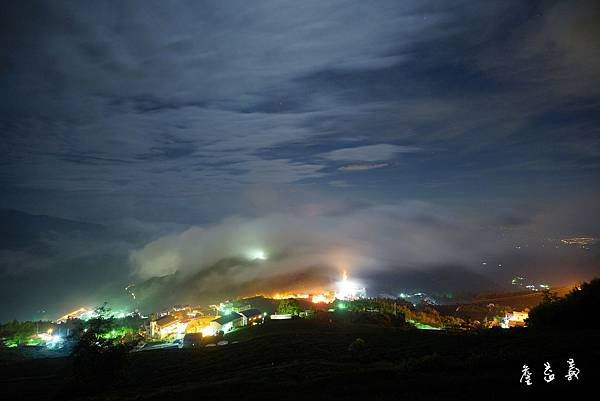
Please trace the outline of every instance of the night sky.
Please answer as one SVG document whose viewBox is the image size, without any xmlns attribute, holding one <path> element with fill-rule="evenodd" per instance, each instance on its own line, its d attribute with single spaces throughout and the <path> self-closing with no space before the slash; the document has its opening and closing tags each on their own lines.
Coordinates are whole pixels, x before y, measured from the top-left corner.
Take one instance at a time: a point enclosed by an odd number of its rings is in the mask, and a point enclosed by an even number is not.
<svg viewBox="0 0 600 401">
<path fill-rule="evenodd" d="M 566 284 L 600 274 L 600 253 L 594 243 L 587 248 L 564 246 L 559 239 L 577 236 L 600 237 L 600 4 L 595 1 L 415 1 L 338 2 L 339 1 L 218 1 L 8 2 L 0 10 L 0 204 L 2 223 L 0 254 L 0 320 L 56 314 L 122 294 L 124 285 L 174 273 L 197 281 L 196 292 L 230 288 L 259 290 L 286 276 L 335 277 L 342 269 L 384 291 L 399 291 L 406 287 L 402 274 L 428 273 L 426 283 L 439 271 L 466 272 L 464 283 L 486 283 L 495 288 L 510 288 L 510 279 L 517 274 L 535 283 Z M 261 248 L 273 257 L 258 266 L 235 265 L 216 272 L 208 268 L 224 258 L 242 256 Z"/>
</svg>

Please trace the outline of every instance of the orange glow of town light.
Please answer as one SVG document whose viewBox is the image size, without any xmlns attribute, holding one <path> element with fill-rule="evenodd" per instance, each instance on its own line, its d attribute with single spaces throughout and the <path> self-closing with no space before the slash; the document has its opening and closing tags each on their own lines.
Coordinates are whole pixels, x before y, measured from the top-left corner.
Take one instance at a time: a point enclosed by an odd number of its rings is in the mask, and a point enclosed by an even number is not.
<svg viewBox="0 0 600 401">
<path fill-rule="evenodd" d="M 284 292 L 276 293 L 267 297 L 277 300 L 290 299 L 303 299 L 310 300 L 310 302 L 317 304 L 321 303 L 330 304 L 335 300 L 335 296 L 333 291 L 327 291 L 323 292 L 320 290 L 312 290 L 310 291 L 304 291 L 296 293 L 291 293 Z"/>
<path fill-rule="evenodd" d="M 312 297 L 311 301 L 316 304 L 322 303 L 329 304 L 333 302 L 335 298 L 334 296 L 333 296 L 329 293 L 325 293 L 321 294 L 316 294 Z"/>
<path fill-rule="evenodd" d="M 276 300 L 296 298 L 294 299 L 307 299 L 310 297 L 309 294 L 305 293 L 277 293 L 271 296 L 271 298 Z"/>
</svg>

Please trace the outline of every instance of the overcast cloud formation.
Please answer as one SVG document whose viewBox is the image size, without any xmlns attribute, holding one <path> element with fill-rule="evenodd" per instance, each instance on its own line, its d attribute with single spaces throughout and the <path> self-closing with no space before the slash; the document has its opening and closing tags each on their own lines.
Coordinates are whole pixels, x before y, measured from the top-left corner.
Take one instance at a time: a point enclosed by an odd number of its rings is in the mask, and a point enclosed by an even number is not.
<svg viewBox="0 0 600 401">
<path fill-rule="evenodd" d="M 76 2 L 54 1 L 12 2 L 4 5 L 0 20 L 0 208 L 118 226 L 124 221 L 155 227 L 146 234 L 124 239 L 132 255 L 111 267 L 110 279 L 119 282 L 171 269 L 190 269 L 186 241 L 202 243 L 200 261 L 240 250 L 222 244 L 237 237 L 236 224 L 251 232 L 262 226 L 261 240 L 278 241 L 277 231 L 284 222 L 302 227 L 298 235 L 334 243 L 336 235 L 354 244 L 347 229 L 355 219 L 378 220 L 383 207 L 403 211 L 407 203 L 416 202 L 470 222 L 456 225 L 459 236 L 445 235 L 444 228 L 406 227 L 424 238 L 398 246 L 385 235 L 405 237 L 403 220 L 393 227 L 372 228 L 373 238 L 362 257 L 368 266 L 431 265 L 429 257 L 461 263 L 480 258 L 479 245 L 471 253 L 457 243 L 473 235 L 479 239 L 487 211 L 510 210 L 534 222 L 535 238 L 598 234 L 599 209 L 596 203 L 600 173 L 600 24 L 600 7 L 596 1 L 554 2 L 407 1 L 362 2 L 318 1 L 217 1 L 213 2 L 115 1 Z M 2 254 L 19 261 L 0 269 L 13 277 L 56 262 L 10 249 Z M 182 252 L 171 259 L 157 249 L 171 244 Z M 159 240 L 157 234 L 172 226 L 184 227 Z M 423 255 L 421 244 L 436 243 L 436 252 Z M 360 224 L 356 229 L 360 239 L 369 234 Z M 302 222 L 305 217 L 320 217 L 317 222 Z M 56 292 L 69 291 L 57 283 Z M 148 244 L 140 238 L 157 240 Z"/>
<path fill-rule="evenodd" d="M 254 219 L 231 218 L 218 225 L 205 228 L 193 227 L 179 234 L 162 237 L 132 254 L 132 259 L 138 268 L 137 274 L 145 278 L 168 275 L 178 272 L 188 276 L 211 266 L 222 259 L 230 257 L 253 258 L 253 251 L 262 250 L 274 259 L 261 264 L 266 273 L 276 274 L 316 266 L 320 266 L 341 276 L 342 272 L 363 274 L 370 269 L 386 269 L 401 262 L 397 268 L 411 268 L 444 264 L 476 264 L 482 256 L 493 251 L 489 240 L 495 236 L 476 225 L 470 225 L 445 211 L 435 210 L 424 204 L 408 204 L 396 206 L 382 206 L 355 210 L 341 215 L 327 215 L 312 217 L 277 214 Z M 474 236 L 481 237 L 477 246 L 467 246 Z M 248 279 L 258 272 L 244 271 Z"/>
</svg>

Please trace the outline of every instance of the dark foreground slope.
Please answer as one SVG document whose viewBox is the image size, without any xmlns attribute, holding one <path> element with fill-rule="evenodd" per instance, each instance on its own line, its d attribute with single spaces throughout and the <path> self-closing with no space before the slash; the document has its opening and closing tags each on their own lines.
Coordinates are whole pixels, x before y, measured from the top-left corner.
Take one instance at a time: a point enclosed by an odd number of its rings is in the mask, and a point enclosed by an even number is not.
<svg viewBox="0 0 600 401">
<path fill-rule="evenodd" d="M 327 400 L 350 399 L 374 400 L 531 399 L 538 393 L 547 393 L 554 400 L 560 393 L 575 395 L 599 383 L 598 370 L 600 331 L 535 332 L 530 330 L 492 330 L 477 334 L 416 331 L 312 321 L 285 321 L 252 328 L 228 335 L 228 339 L 239 343 L 197 350 L 159 350 L 132 354 L 127 366 L 118 379 L 101 393 L 91 394 L 78 392 L 69 376 L 69 361 L 65 358 L 4 362 L 0 374 L 3 393 L 12 399 L 172 400 Z M 580 371 L 579 380 L 567 381 L 565 377 L 568 358 L 573 358 Z M 523 363 L 531 367 L 533 385 L 528 387 L 519 383 Z M 550 383 L 544 382 L 543 365 L 547 360 L 551 364 L 557 379 Z M 364 349 L 348 347 L 357 338 L 365 339 Z"/>
</svg>

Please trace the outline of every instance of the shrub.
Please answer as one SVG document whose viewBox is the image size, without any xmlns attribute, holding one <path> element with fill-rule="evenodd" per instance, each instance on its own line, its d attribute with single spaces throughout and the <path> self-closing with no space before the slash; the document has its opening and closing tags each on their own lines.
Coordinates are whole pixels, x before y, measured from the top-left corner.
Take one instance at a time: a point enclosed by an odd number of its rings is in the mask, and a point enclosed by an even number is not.
<svg viewBox="0 0 600 401">
<path fill-rule="evenodd" d="M 349 345 L 348 349 L 351 353 L 356 354 L 362 353 L 364 351 L 366 346 L 366 342 L 361 338 L 357 338 Z"/>
<path fill-rule="evenodd" d="M 134 336 L 129 331 L 118 337 L 106 334 L 115 332 L 114 325 L 114 318 L 106 304 L 96 309 L 97 317 L 89 320 L 85 328 L 75 335 L 77 342 L 71 353 L 75 378 L 78 387 L 82 387 L 89 391 L 98 391 L 110 384 L 122 368 L 126 359 L 128 352 L 139 342 L 139 338 Z"/>
<path fill-rule="evenodd" d="M 527 323 L 530 327 L 537 328 L 596 328 L 600 327 L 600 321 L 598 318 L 598 305 L 600 305 L 600 279 L 596 278 L 587 283 L 585 283 L 564 296 L 559 298 L 550 294 L 545 294 L 543 302 L 533 308 L 529 313 L 529 317 Z"/>
</svg>

